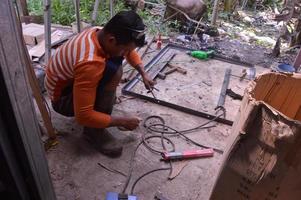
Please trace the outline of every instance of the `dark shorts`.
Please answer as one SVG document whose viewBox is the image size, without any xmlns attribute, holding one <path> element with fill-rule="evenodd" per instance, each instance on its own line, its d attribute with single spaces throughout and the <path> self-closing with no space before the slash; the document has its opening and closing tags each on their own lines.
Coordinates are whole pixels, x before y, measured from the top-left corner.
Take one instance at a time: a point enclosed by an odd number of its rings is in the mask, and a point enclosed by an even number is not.
<svg viewBox="0 0 301 200">
<path fill-rule="evenodd" d="M 61 96 L 57 101 L 51 103 L 53 108 L 56 112 L 68 117 L 72 117 L 74 116 L 73 97 L 73 84 L 72 84 L 63 89 Z M 106 84 L 110 82 L 118 70 L 121 66 L 122 65 L 123 57 L 115 57 L 117 58 L 112 58 L 107 61 L 106 64 L 103 76 L 103 78 L 101 79 L 97 88 L 97 96 L 103 93 Z"/>
</svg>

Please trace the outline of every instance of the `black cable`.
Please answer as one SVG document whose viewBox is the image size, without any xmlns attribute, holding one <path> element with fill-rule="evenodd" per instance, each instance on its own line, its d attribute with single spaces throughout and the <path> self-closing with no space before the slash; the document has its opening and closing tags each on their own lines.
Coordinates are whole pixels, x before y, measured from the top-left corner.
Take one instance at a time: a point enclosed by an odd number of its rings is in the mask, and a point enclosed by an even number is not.
<svg viewBox="0 0 301 200">
<path fill-rule="evenodd" d="M 197 146 L 205 148 L 211 148 L 215 151 L 222 154 L 223 152 L 222 150 L 217 148 L 211 147 L 198 143 L 195 141 L 191 139 L 184 134 L 179 131 L 178 131 L 175 129 L 165 125 L 161 125 L 162 127 L 167 128 L 173 131 L 172 133 L 181 135 L 183 137 L 187 140 L 196 145 Z M 158 126 L 161 124 L 154 124 L 154 126 Z M 171 134 L 171 132 L 168 133 Z"/>
<path fill-rule="evenodd" d="M 166 137 L 161 135 L 162 136 L 158 135 L 150 135 L 152 136 L 143 137 L 143 143 L 147 149 L 149 149 L 151 152 L 156 153 L 161 155 L 161 154 L 166 152 L 167 151 L 165 147 L 164 141 L 165 140 L 169 142 L 172 147 L 172 150 L 168 151 L 169 152 L 174 152 L 175 150 L 175 145 L 170 139 Z M 152 138 L 161 138 L 161 143 L 163 143 L 164 145 L 164 146 L 162 145 L 163 147 L 163 151 L 158 150 L 148 144 L 148 140 Z"/>
<path fill-rule="evenodd" d="M 131 189 L 131 193 L 129 194 L 133 194 L 134 192 L 135 187 L 138 182 L 144 177 L 152 173 L 157 171 L 170 170 L 171 168 L 169 167 L 167 168 L 160 168 L 152 170 L 142 175 L 138 178 L 136 180 L 133 184 Z"/>
<path fill-rule="evenodd" d="M 144 141 L 140 141 L 140 143 L 138 144 L 133 152 L 133 153 L 131 157 L 129 171 L 124 187 L 122 191 L 122 193 L 125 193 L 126 190 L 130 181 L 132 175 L 133 169 L 133 165 L 135 156 L 137 151 L 139 147 L 143 142 Z"/>
<path fill-rule="evenodd" d="M 156 116 L 150 116 L 145 120 L 144 125 L 147 129 L 149 133 L 160 133 L 162 137 L 163 134 L 180 135 L 195 145 L 200 147 L 207 148 L 211 148 L 215 151 L 222 154 L 223 152 L 222 150 L 217 148 L 211 147 L 204 145 L 200 144 L 186 136 L 184 133 L 186 133 L 198 130 L 208 124 L 212 122 L 223 115 L 224 116 L 225 114 L 223 109 L 220 109 L 216 111 L 223 111 L 221 114 L 217 115 L 213 119 L 209 120 L 201 125 L 194 128 L 189 129 L 182 131 L 178 131 L 175 129 L 169 126 L 165 125 L 164 119 L 162 117 Z M 161 124 L 153 124 L 149 125 L 147 124 L 147 120 L 151 120 L 149 119 L 158 119 L 163 123 Z M 154 152 L 158 152 L 158 150 L 157 150 Z M 157 127 L 155 128 L 152 127 Z"/>
<path fill-rule="evenodd" d="M 204 126 L 207 125 L 210 123 L 215 122 L 216 119 L 219 118 L 224 115 L 224 113 L 220 113 L 222 114 L 217 115 L 212 119 L 207 121 L 199 126 L 193 128 L 180 131 L 175 131 L 169 132 L 171 131 L 166 131 L 166 129 L 155 129 L 152 127 L 158 126 L 162 126 L 162 124 L 154 124 L 147 126 L 149 125 L 144 124 L 144 127 L 148 129 L 149 131 L 154 132 L 168 134 L 175 134 L 179 132 L 183 133 L 184 134 L 199 130 L 200 129 L 205 129 L 215 127 L 216 125 L 219 122 L 216 122 L 216 124 L 211 126 Z M 151 116 L 145 119 L 148 120 L 152 118 L 161 118 L 164 122 L 163 118 L 162 118 L 158 116 Z M 171 128 L 168 126 L 164 126 L 164 128 Z"/>
<path fill-rule="evenodd" d="M 129 171 L 125 184 L 121 193 L 125 193 L 130 181 L 132 177 L 134 160 L 138 149 L 142 144 L 153 153 L 160 154 L 168 152 L 175 152 L 175 144 L 165 135 L 169 135 L 171 136 L 175 135 L 179 135 L 183 137 L 195 145 L 205 148 L 211 148 L 215 151 L 219 153 L 223 153 L 223 151 L 219 149 L 210 147 L 200 144 L 186 136 L 185 134 L 191 132 L 196 131 L 200 129 L 210 128 L 216 126 L 216 124 L 209 126 L 205 126 L 213 122 L 218 118 L 222 116 L 226 117 L 223 109 L 218 109 L 216 112 L 216 116 L 212 119 L 194 128 L 188 129 L 182 131 L 178 131 L 170 126 L 165 125 L 165 122 L 163 118 L 159 116 L 151 116 L 147 117 L 144 121 L 144 126 L 147 130 L 148 134 L 152 134 L 151 135 L 143 134 L 142 139 L 135 148 L 131 157 Z M 131 194 L 133 194 L 135 187 L 140 180 L 144 177 L 154 172 L 159 171 L 166 170 L 170 170 L 170 174 L 172 171 L 172 165 L 170 160 L 170 167 L 164 168 L 160 168 L 149 171 L 137 178 L 134 182 L 131 189 Z M 158 150 L 151 146 L 147 141 L 153 138 L 160 138 L 161 140 L 162 150 Z M 157 119 L 162 123 L 152 124 L 147 124 L 147 122 L 152 119 Z M 169 151 L 168 151 L 164 142 L 166 140 L 173 148 Z M 220 114 L 217 114 L 220 110 L 224 112 Z M 156 132 L 161 135 L 152 135 Z"/>
</svg>

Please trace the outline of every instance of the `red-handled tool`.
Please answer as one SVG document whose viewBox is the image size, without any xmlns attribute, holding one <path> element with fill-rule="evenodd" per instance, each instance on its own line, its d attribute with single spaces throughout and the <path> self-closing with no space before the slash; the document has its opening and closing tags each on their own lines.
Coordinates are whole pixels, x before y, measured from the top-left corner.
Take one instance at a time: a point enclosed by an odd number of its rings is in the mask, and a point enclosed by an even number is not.
<svg viewBox="0 0 301 200">
<path fill-rule="evenodd" d="M 207 157 L 212 157 L 214 153 L 214 150 L 210 148 L 206 149 L 192 150 L 188 150 L 181 152 L 170 152 L 162 153 L 163 160 L 167 160 L 184 159 L 194 158 Z"/>
</svg>

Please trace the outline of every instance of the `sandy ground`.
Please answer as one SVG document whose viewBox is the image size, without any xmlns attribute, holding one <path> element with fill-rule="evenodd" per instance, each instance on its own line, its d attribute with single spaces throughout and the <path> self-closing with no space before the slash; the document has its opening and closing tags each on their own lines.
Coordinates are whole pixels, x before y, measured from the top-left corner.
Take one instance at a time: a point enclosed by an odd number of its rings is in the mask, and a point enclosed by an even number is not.
<svg viewBox="0 0 301 200">
<path fill-rule="evenodd" d="M 146 129 L 141 124 L 137 130 L 130 132 L 122 132 L 115 128 L 110 129 L 114 136 L 124 144 L 124 151 L 120 158 L 112 159 L 102 155 L 92 148 L 82 137 L 82 127 L 76 124 L 75 119 L 61 116 L 52 111 L 53 124 L 60 134 L 58 145 L 50 149 L 47 153 L 50 171 L 56 194 L 59 200 L 81 199 L 85 200 L 96 199 L 104 200 L 107 192 L 121 192 L 126 179 L 123 175 L 105 169 L 99 165 L 128 174 L 131 156 L 137 144 L 141 141 L 141 136 L 146 133 Z M 214 59 L 206 61 L 198 61 L 181 64 L 187 71 L 186 75 L 175 72 L 171 74 L 164 80 L 158 80 L 157 87 L 161 92 L 155 92 L 157 98 L 209 113 L 214 114 L 214 108 L 217 102 L 223 80 L 225 69 L 230 67 L 232 71 L 229 88 L 242 95 L 249 80 L 240 80 L 236 76 L 240 76 L 244 67 L 226 63 Z M 186 165 L 178 176 L 172 180 L 168 179 L 169 171 L 160 171 L 149 175 L 142 179 L 137 185 L 134 192 L 141 200 L 147 200 L 154 199 L 155 192 L 161 192 L 166 198 L 174 200 L 204 200 L 208 199 L 218 172 L 220 168 L 223 155 L 215 152 L 214 156 L 210 158 L 195 159 L 187 162 L 176 161 L 172 164 L 174 169 L 182 165 Z M 143 119 L 152 115 L 160 116 L 165 120 L 166 124 L 178 130 L 182 130 L 196 127 L 208 120 L 136 98 L 129 98 L 121 94 L 120 90 L 125 85 L 121 84 L 118 89 L 118 96 L 121 101 L 115 104 L 113 115 L 135 115 Z M 202 144 L 223 150 L 227 144 L 227 139 L 231 132 L 231 126 L 218 124 L 215 127 L 196 131 L 187 136 Z M 127 191 L 128 193 L 135 179 L 150 170 L 170 166 L 160 160 L 160 155 L 151 152 L 142 145 L 138 150 L 134 162 L 133 176 Z M 225 105 L 227 112 L 227 119 L 234 120 L 239 107 L 240 101 L 227 97 Z M 176 146 L 176 150 L 199 149 L 198 147 L 180 137 L 171 137 Z M 179 61 L 187 59 L 194 60 L 179 51 L 174 61 Z M 140 83 L 133 89 L 139 93 L 148 95 Z M 156 53 L 146 55 L 145 64 Z M 150 141 L 151 145 L 158 145 L 159 141 Z M 257 71 L 265 70 L 258 66 Z"/>
</svg>

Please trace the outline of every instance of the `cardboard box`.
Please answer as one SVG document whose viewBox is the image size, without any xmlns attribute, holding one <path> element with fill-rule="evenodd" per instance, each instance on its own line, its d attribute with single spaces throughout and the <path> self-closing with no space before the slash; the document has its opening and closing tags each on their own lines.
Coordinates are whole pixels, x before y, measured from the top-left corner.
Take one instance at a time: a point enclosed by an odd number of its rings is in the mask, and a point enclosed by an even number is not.
<svg viewBox="0 0 301 200">
<path fill-rule="evenodd" d="M 226 151 L 222 166 L 211 195 L 210 199 L 215 200 L 295 200 L 301 199 L 301 74 L 294 74 L 294 75 L 275 73 L 267 73 L 258 77 L 255 81 L 251 82 L 245 93 L 237 118 L 234 123 L 229 145 Z"/>
</svg>

